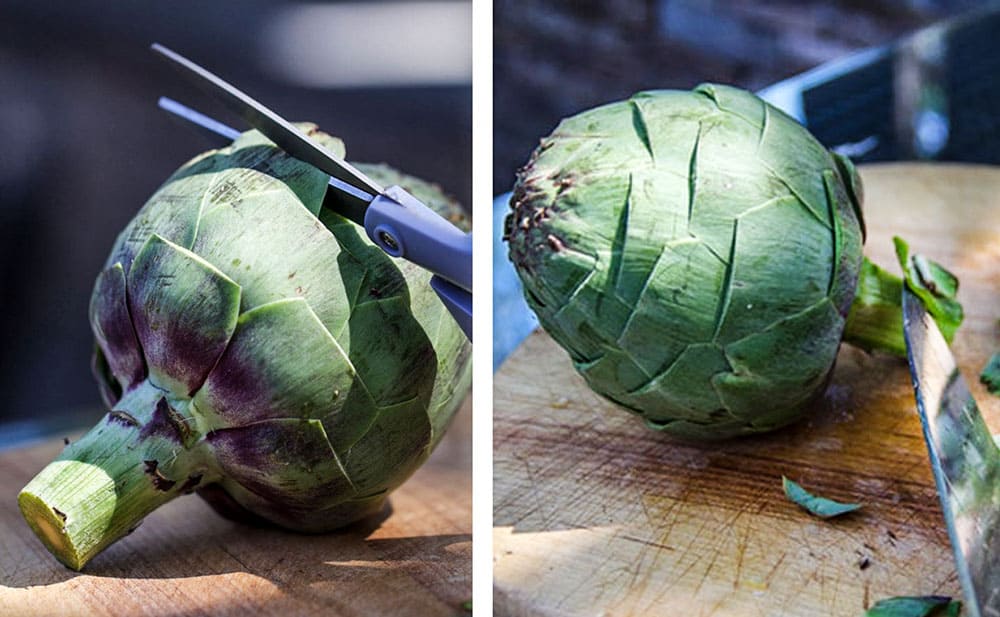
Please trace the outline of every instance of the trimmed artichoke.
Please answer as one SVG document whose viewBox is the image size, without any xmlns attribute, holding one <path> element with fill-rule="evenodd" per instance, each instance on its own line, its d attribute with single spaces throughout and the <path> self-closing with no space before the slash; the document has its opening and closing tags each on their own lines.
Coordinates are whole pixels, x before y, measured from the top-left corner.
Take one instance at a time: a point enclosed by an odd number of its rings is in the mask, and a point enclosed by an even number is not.
<svg viewBox="0 0 1000 617">
<path fill-rule="evenodd" d="M 728 86 L 703 85 L 691 92 L 654 90 L 565 119 L 540 145 L 518 177 L 504 236 L 529 303 L 546 331 L 564 348 L 593 390 L 643 417 L 650 427 L 688 438 L 722 438 L 774 429 L 797 419 L 827 382 L 850 315 L 860 346 L 903 353 L 902 331 L 885 327 L 886 319 L 899 318 L 900 280 L 862 260 L 861 182 L 849 160 L 824 148 L 800 124 L 750 93 Z M 870 293 L 856 294 L 863 262 Z"/>
<path fill-rule="evenodd" d="M 74 570 L 135 527 L 149 512 L 177 496 L 197 490 L 221 513 L 260 520 L 302 532 L 323 532 L 380 511 L 388 493 L 403 482 L 430 454 L 465 395 L 470 381 L 470 345 L 429 286 L 429 274 L 410 263 L 389 258 L 369 241 L 360 227 L 321 206 L 329 176 L 286 155 L 257 132 L 247 132 L 227 148 L 202 154 L 179 169 L 150 199 L 119 237 L 93 291 L 90 318 L 96 340 L 94 369 L 110 412 L 83 438 L 69 446 L 21 491 L 18 503 L 29 525 L 58 559 Z M 458 221 L 461 212 L 434 187 L 380 166 L 360 166 L 375 179 L 400 184 L 441 213 Z M 343 143 L 306 125 L 306 131 L 342 157 Z"/>
</svg>

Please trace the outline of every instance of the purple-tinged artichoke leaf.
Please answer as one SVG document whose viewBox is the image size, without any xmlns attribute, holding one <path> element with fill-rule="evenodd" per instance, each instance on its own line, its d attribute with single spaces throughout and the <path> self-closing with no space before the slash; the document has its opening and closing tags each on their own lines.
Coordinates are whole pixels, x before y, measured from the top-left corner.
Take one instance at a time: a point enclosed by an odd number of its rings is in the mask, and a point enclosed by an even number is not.
<svg viewBox="0 0 1000 617">
<path fill-rule="evenodd" d="M 387 493 L 383 492 L 373 496 L 347 498 L 343 495 L 324 495 L 316 503 L 302 506 L 279 502 L 262 497 L 229 478 L 198 490 L 198 494 L 221 516 L 246 524 L 257 525 L 271 523 L 306 533 L 320 533 L 332 530 L 376 514 L 384 507 Z"/>
<path fill-rule="evenodd" d="M 320 421 L 282 418 L 265 420 L 253 424 L 211 431 L 206 437 L 226 478 L 239 484 L 251 492 L 267 500 L 283 503 L 288 507 L 311 507 L 341 494 L 345 499 L 357 494 L 356 490 L 332 448 Z"/>
<path fill-rule="evenodd" d="M 194 404 L 210 426 L 225 427 L 245 425 L 273 418 L 323 419 L 342 413 L 351 413 L 343 408 L 352 388 L 364 388 L 344 352 L 326 330 L 306 301 L 301 298 L 288 298 L 257 307 L 240 316 L 228 347 L 194 398 Z M 367 425 L 370 421 L 368 416 L 352 420 Z"/>
<path fill-rule="evenodd" d="M 128 307 L 124 269 L 120 263 L 116 263 L 99 274 L 91 299 L 89 310 L 90 320 L 97 344 L 111 373 L 124 391 L 145 378 L 146 368 Z"/>
<path fill-rule="evenodd" d="M 154 234 L 136 257 L 128 277 L 130 309 L 153 383 L 180 396 L 192 395 L 200 386 L 224 350 L 235 328 L 239 310 L 241 289 L 238 285 L 201 257 Z"/>
<path fill-rule="evenodd" d="M 121 385 L 111 372 L 107 360 L 99 346 L 95 344 L 91 361 L 91 367 L 92 373 L 98 384 L 99 392 L 106 407 L 110 410 L 121 397 L 122 391 Z"/>
</svg>

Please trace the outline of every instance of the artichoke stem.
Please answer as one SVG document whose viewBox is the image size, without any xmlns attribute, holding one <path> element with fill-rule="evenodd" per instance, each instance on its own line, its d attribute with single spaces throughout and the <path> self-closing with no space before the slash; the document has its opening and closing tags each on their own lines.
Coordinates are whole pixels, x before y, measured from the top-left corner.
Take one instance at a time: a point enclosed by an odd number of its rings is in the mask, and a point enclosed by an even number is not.
<svg viewBox="0 0 1000 617">
<path fill-rule="evenodd" d="M 58 458 L 43 469 L 20 493 L 18 501 L 22 514 L 34 532 L 60 562 L 78 571 L 94 556 L 110 544 L 133 531 L 147 514 L 173 498 L 217 479 L 208 465 L 192 423 L 174 408 L 187 405 L 167 402 L 166 393 L 146 381 L 132 388 L 99 423 L 78 441 L 68 446 Z"/>
<path fill-rule="evenodd" d="M 860 272 L 857 291 L 848 315 L 843 340 L 848 343 L 870 352 L 877 350 L 905 358 L 906 350 L 903 332 L 902 299 L 903 279 L 890 273 L 864 258 Z"/>
</svg>

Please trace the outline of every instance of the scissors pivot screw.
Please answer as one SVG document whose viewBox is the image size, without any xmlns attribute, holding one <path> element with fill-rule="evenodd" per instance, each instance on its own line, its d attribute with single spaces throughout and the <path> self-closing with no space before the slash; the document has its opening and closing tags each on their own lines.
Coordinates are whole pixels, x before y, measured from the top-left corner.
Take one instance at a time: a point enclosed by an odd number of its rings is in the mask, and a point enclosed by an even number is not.
<svg viewBox="0 0 1000 617">
<path fill-rule="evenodd" d="M 394 252 L 399 252 L 399 245 L 396 239 L 392 235 L 385 231 L 381 231 L 379 235 L 380 241 Z"/>
</svg>

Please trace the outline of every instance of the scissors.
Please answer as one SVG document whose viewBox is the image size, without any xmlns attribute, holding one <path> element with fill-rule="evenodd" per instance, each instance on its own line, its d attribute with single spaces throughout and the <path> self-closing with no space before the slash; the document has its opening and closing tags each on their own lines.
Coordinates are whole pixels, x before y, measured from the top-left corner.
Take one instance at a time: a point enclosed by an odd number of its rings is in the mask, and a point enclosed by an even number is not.
<svg viewBox="0 0 1000 617">
<path fill-rule="evenodd" d="M 472 307 L 472 235 L 459 229 L 397 185 L 384 188 L 351 165 L 312 140 L 282 117 L 209 71 L 164 46 L 154 43 L 151 49 L 168 61 L 186 77 L 215 98 L 290 155 L 317 168 L 331 177 L 323 206 L 328 207 L 363 227 L 371 240 L 389 256 L 405 259 L 432 272 L 430 284 L 465 334 L 471 341 Z M 213 134 L 232 141 L 240 132 L 170 99 L 160 98 L 160 107 Z"/>
<path fill-rule="evenodd" d="M 966 598 L 965 613 L 971 617 L 1000 617 L 1000 452 L 939 329 L 919 298 L 904 286 L 902 305 L 907 352 L 917 405 L 946 524 L 955 558 L 957 572 Z"/>
</svg>

